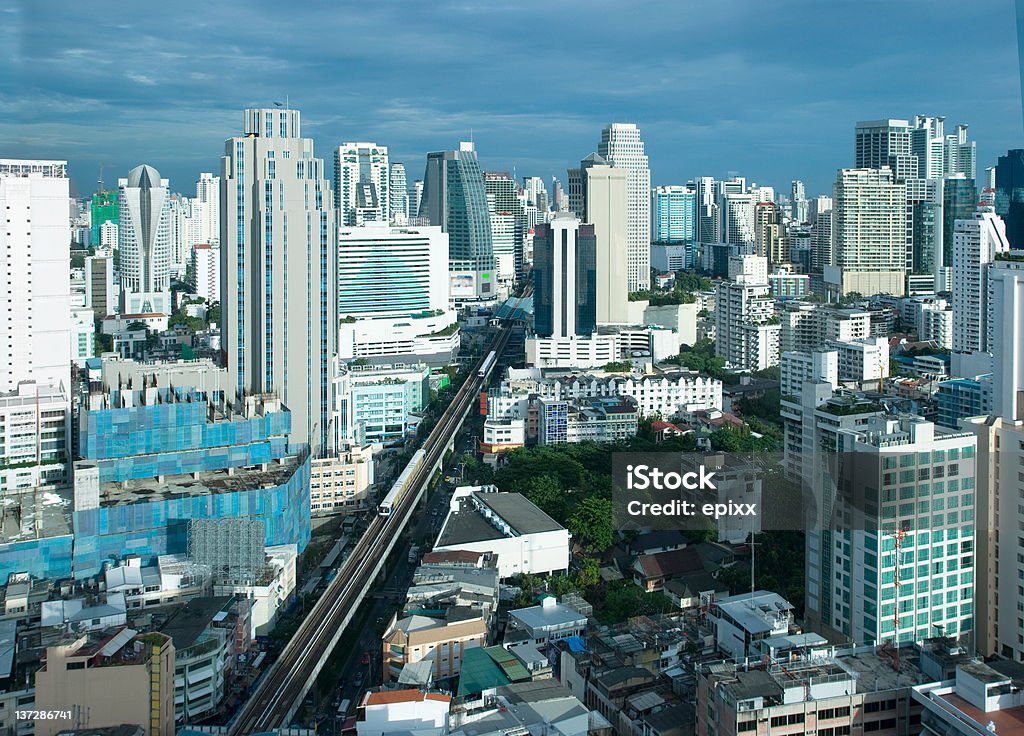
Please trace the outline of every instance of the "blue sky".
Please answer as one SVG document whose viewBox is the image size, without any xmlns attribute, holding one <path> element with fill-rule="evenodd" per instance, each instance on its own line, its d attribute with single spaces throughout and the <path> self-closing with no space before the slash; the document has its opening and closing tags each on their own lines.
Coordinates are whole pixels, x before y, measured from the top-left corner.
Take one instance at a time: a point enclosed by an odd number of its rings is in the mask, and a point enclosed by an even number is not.
<svg viewBox="0 0 1024 736">
<path fill-rule="evenodd" d="M 602 125 L 612 121 L 638 122 L 650 156 L 653 184 L 682 183 L 696 176 L 740 173 L 755 181 L 786 189 L 792 177 L 807 181 L 809 194 L 828 191 L 837 168 L 852 165 L 852 131 L 855 120 L 945 114 L 948 125 L 966 121 L 978 145 L 980 170 L 1002 153 L 1023 143 L 1013 0 L 990 0 L 982 10 L 958 0 L 720 0 L 545 0 L 409 0 L 402 2 L 217 2 L 131 3 L 6 1 L 0 3 L 0 157 L 68 159 L 79 192 L 94 189 L 101 163 L 108 186 L 142 161 L 156 166 L 176 190 L 190 191 L 198 171 L 219 169 L 224 139 L 241 131 L 241 109 L 286 99 L 303 113 L 303 132 L 315 138 L 317 155 L 331 159 L 330 147 L 345 140 L 373 141 L 390 146 L 392 159 L 405 162 L 410 180 L 421 177 L 426 152 L 453 147 L 472 132 L 484 168 L 565 179 L 565 169 L 596 148 Z"/>
</svg>

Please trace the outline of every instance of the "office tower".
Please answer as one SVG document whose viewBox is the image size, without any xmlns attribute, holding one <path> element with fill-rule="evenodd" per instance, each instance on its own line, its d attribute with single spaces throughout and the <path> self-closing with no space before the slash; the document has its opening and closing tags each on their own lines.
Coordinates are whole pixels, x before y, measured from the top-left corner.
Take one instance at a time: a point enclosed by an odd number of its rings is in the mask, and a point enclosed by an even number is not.
<svg viewBox="0 0 1024 736">
<path fill-rule="evenodd" d="M 221 298 L 221 274 L 220 270 L 221 260 L 220 249 L 217 244 L 199 243 L 193 247 L 191 255 L 191 285 L 194 290 L 195 295 L 204 299 L 208 302 L 218 302 Z"/>
<path fill-rule="evenodd" d="M 774 319 L 774 303 L 767 280 L 767 260 L 761 256 L 741 255 L 729 258 L 730 279 L 720 281 L 717 288 L 715 312 L 716 337 L 715 342 L 716 354 L 725 359 L 729 366 L 738 370 L 760 370 L 779 364 L 779 323 Z"/>
<path fill-rule="evenodd" d="M 8 222 L 0 231 L 0 304 L 7 319 L 0 320 L 0 354 L 8 356 L 0 365 L 0 393 L 16 392 L 19 382 L 30 380 L 70 390 L 70 279 L 69 272 L 71 232 L 68 207 L 69 185 L 65 161 L 20 160 L 0 159 L 0 209 Z"/>
<path fill-rule="evenodd" d="M 448 308 L 448 237 L 437 227 L 398 227 L 380 223 L 371 223 L 364 226 L 339 228 L 338 255 L 337 315 L 341 318 L 379 318 L 406 317 Z"/>
<path fill-rule="evenodd" d="M 811 230 L 811 270 L 815 273 L 823 273 L 826 266 L 833 265 L 833 245 L 832 234 L 833 212 L 830 208 L 817 211 L 814 220 Z"/>
<path fill-rule="evenodd" d="M 428 153 L 420 215 L 428 217 L 431 225 L 440 226 L 449 236 L 449 266 L 453 281 L 452 296 L 465 299 L 487 299 L 496 296 L 497 282 L 494 272 L 495 265 L 486 190 L 474 147 L 471 142 L 461 142 L 459 150 Z"/>
<path fill-rule="evenodd" d="M 916 115 L 911 125 L 911 153 L 917 158 L 918 170 L 913 176 L 922 179 L 940 179 L 946 172 L 944 158 L 944 117 L 932 117 Z"/>
<path fill-rule="evenodd" d="M 968 125 L 957 125 L 955 133 L 946 136 L 944 143 L 944 169 L 946 174 L 962 174 L 972 180 L 976 179 L 977 165 L 976 142 L 967 139 L 967 133 Z"/>
<path fill-rule="evenodd" d="M 651 190 L 651 212 L 652 216 L 651 233 L 652 242 L 669 244 L 696 243 L 696 225 L 697 207 L 696 190 L 687 186 L 660 186 Z"/>
<path fill-rule="evenodd" d="M 598 324 L 629 324 L 627 283 L 624 275 L 628 244 L 628 174 L 623 170 L 601 165 L 585 168 L 586 184 L 585 220 L 593 225 L 597 251 L 596 320 Z M 536 235 L 534 246 L 536 258 Z"/>
<path fill-rule="evenodd" d="M 391 221 L 398 225 L 407 223 L 409 216 L 409 195 L 407 183 L 406 171 L 403 163 L 393 162 L 390 166 L 389 176 Z"/>
<path fill-rule="evenodd" d="M 608 162 L 603 157 L 596 153 L 591 153 L 582 160 L 578 168 L 567 170 L 567 176 L 568 190 L 567 194 L 568 210 L 586 222 L 586 204 L 587 194 L 586 190 L 587 182 L 586 170 L 594 166 L 607 166 Z"/>
<path fill-rule="evenodd" d="M 978 209 L 970 219 L 957 219 L 953 237 L 952 254 L 953 353 L 981 353 L 990 352 L 986 324 L 989 319 L 988 302 L 988 271 L 998 255 L 1009 250 L 1004 222 L 989 209 Z"/>
<path fill-rule="evenodd" d="M 997 253 L 987 272 L 987 344 L 993 356 L 993 397 L 994 411 L 1007 421 L 1024 422 L 1024 251 Z"/>
<path fill-rule="evenodd" d="M 527 193 L 527 197 L 528 203 L 536 207 L 538 211 L 541 215 L 545 215 L 550 209 L 550 203 L 547 190 L 541 177 L 531 176 L 533 177 L 524 177 L 524 187 Z M 543 222 L 543 216 L 538 219 Z"/>
<path fill-rule="evenodd" d="M 809 222 L 809 205 L 806 197 L 804 183 L 800 180 L 793 180 L 791 183 L 791 218 L 798 223 Z"/>
<path fill-rule="evenodd" d="M 484 172 L 484 180 L 491 226 L 492 240 L 498 281 L 507 285 L 512 284 L 521 270 L 523 258 L 523 242 L 526 230 L 526 220 L 516 183 L 508 173 Z"/>
<path fill-rule="evenodd" d="M 956 221 L 962 219 L 972 219 L 978 204 L 978 198 L 974 180 L 960 174 L 945 177 L 942 181 L 942 234 L 943 266 L 951 265 L 955 225 Z"/>
<path fill-rule="evenodd" d="M 86 283 L 85 298 L 85 306 L 93 310 L 96 319 L 101 319 L 116 312 L 118 300 L 118 291 L 114 280 L 113 257 L 96 255 L 85 257 L 85 279 Z"/>
<path fill-rule="evenodd" d="M 613 123 L 604 128 L 597 152 L 614 168 L 619 168 L 628 170 L 627 284 L 630 292 L 648 289 L 650 285 L 650 171 L 639 129 L 635 124 Z"/>
<path fill-rule="evenodd" d="M 905 182 L 906 187 L 908 236 L 907 267 L 914 274 L 930 274 L 935 276 L 941 268 L 944 260 L 943 247 L 943 190 L 943 180 L 939 178 L 912 178 Z"/>
<path fill-rule="evenodd" d="M 365 222 L 390 222 L 390 171 L 387 147 L 370 142 L 345 142 L 334 151 L 334 204 L 338 211 L 338 225 L 359 225 Z"/>
<path fill-rule="evenodd" d="M 223 342 L 232 393 L 275 392 L 292 412 L 290 443 L 310 443 L 315 451 L 327 446 L 331 408 L 329 371 L 337 333 L 336 306 L 336 235 L 330 189 L 322 159 L 314 158 L 313 140 L 301 137 L 299 110 L 282 109 L 246 109 L 242 135 L 227 139 L 222 164 L 221 263 Z"/>
<path fill-rule="evenodd" d="M 1006 223 L 1007 238 L 1014 249 L 1024 249 L 1024 149 L 1012 149 L 998 159 L 996 170 L 995 195 L 996 212 Z"/>
<path fill-rule="evenodd" d="M 413 185 L 410 202 L 411 211 L 410 212 L 410 217 L 412 217 L 414 211 L 416 218 L 425 217 L 425 216 L 421 211 L 423 188 L 424 184 L 422 180 L 416 180 Z"/>
<path fill-rule="evenodd" d="M 597 315 L 598 244 L 594 225 L 584 224 L 570 214 L 562 213 L 556 215 L 551 221 L 537 226 L 534 241 L 535 331 L 541 337 L 568 337 L 576 335 L 590 335 L 596 327 Z"/>
<path fill-rule="evenodd" d="M 855 169 L 880 169 L 888 166 L 892 171 L 894 179 L 899 181 L 918 176 L 918 159 L 912 154 L 910 125 L 908 121 L 890 119 L 858 122 L 855 127 Z"/>
<path fill-rule="evenodd" d="M 457 316 L 449 307 L 450 289 L 448 258 L 448 236 L 437 226 L 394 225 L 370 223 L 363 226 L 338 228 L 338 315 L 339 319 L 338 356 L 342 362 L 402 357 L 403 361 L 426 362 L 433 366 L 445 366 L 453 362 L 460 344 Z M 344 399 L 335 396 L 336 404 Z"/>
<path fill-rule="evenodd" d="M 219 242 L 220 234 L 220 177 L 208 172 L 200 173 L 196 186 L 196 196 L 193 202 L 193 211 L 198 217 L 199 221 L 197 243 L 203 243 L 214 244 Z M 198 204 L 198 213 L 195 212 Z"/>
<path fill-rule="evenodd" d="M 168 180 L 160 178 L 159 172 L 151 166 L 141 165 L 130 171 L 127 178 L 118 180 L 119 230 L 122 314 L 171 314 L 170 280 L 172 263 L 171 242 L 171 219 Z"/>
<path fill-rule="evenodd" d="M 782 216 L 779 206 L 771 202 L 758 202 L 755 206 L 755 236 L 757 247 L 757 254 L 767 258 L 769 264 L 776 265 L 789 262 L 789 255 L 788 240 L 782 224 Z"/>
<path fill-rule="evenodd" d="M 863 168 L 839 170 L 833 192 L 832 230 L 834 249 L 832 270 L 826 274 L 826 281 L 843 295 L 855 292 L 867 296 L 883 293 L 902 296 L 905 290 L 906 254 L 906 205 L 905 184 L 894 182 L 892 170 L 887 167 L 881 169 Z"/>
</svg>

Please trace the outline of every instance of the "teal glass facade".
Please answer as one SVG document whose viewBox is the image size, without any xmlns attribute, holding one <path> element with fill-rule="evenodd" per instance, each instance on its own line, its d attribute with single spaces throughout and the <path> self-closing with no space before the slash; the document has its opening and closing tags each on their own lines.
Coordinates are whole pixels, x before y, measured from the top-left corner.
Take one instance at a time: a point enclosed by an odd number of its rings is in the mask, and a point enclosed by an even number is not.
<svg viewBox="0 0 1024 736">
<path fill-rule="evenodd" d="M 72 576 L 73 546 L 71 534 L 65 535 L 19 541 L 0 545 L 0 578 L 6 582 L 12 573 L 27 573 L 37 579 L 66 579 Z"/>
</svg>

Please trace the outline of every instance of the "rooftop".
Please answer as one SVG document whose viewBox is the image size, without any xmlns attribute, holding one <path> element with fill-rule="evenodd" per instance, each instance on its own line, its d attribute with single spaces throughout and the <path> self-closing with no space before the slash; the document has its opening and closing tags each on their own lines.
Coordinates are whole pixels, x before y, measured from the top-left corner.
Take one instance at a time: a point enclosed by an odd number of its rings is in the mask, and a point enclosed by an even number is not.
<svg viewBox="0 0 1024 736">
<path fill-rule="evenodd" d="M 457 510 L 449 512 L 438 538 L 435 548 L 454 547 L 462 544 L 502 539 L 507 537 L 563 530 L 561 526 L 519 493 L 504 493 L 472 491 L 463 495 L 456 495 Z M 508 533 L 502 529 L 503 524 L 508 526 Z M 487 517 L 497 517 L 493 521 Z"/>
<path fill-rule="evenodd" d="M 62 495 L 63 491 L 31 489 L 24 492 L 12 491 L 6 492 L 2 499 L 3 515 L 0 530 L 0 544 L 5 544 L 35 539 L 71 535 L 72 531 L 71 513 L 72 509 L 71 499 Z"/>
<path fill-rule="evenodd" d="M 176 650 L 180 651 L 193 645 L 204 631 L 214 622 L 216 616 L 234 599 L 228 595 L 221 597 L 206 597 L 190 599 L 187 604 L 168 620 L 162 629 L 162 633 L 172 638 Z"/>
<path fill-rule="evenodd" d="M 753 634 L 770 632 L 776 628 L 776 621 L 781 616 L 788 617 L 793 609 L 792 605 L 777 593 L 766 591 L 757 591 L 753 593 L 736 595 L 726 598 L 719 599 L 716 605 L 719 610 L 727 615 L 747 632 Z"/>
<path fill-rule="evenodd" d="M 106 507 L 225 493 L 234 493 L 273 487 L 285 484 L 300 466 L 300 457 L 288 456 L 269 464 L 266 471 L 259 469 L 234 469 L 233 474 L 227 470 L 208 471 L 192 474 L 167 475 L 160 478 L 144 478 L 118 482 L 103 483 L 100 487 L 100 506 Z M 81 467 L 90 463 L 83 461 L 75 465 Z"/>
<path fill-rule="evenodd" d="M 575 610 L 557 603 L 547 602 L 552 600 L 547 599 L 544 604 L 510 611 L 509 614 L 510 620 L 519 623 L 521 627 L 534 631 L 542 628 L 567 625 L 579 622 L 582 625 L 586 625 L 587 617 Z"/>
</svg>

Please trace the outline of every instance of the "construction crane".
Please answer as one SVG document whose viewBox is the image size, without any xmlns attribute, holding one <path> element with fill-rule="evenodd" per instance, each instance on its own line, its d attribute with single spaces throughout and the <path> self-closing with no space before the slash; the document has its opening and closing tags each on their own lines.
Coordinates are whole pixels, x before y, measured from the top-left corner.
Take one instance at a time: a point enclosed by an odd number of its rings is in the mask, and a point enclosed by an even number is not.
<svg viewBox="0 0 1024 736">
<path fill-rule="evenodd" d="M 895 571 L 894 576 L 895 596 L 894 600 L 893 669 L 898 672 L 900 668 L 899 640 L 900 616 L 899 604 L 901 581 L 900 575 L 901 555 L 902 544 L 907 534 L 907 529 L 903 527 L 898 527 L 888 535 L 894 540 L 895 556 Z"/>
</svg>

